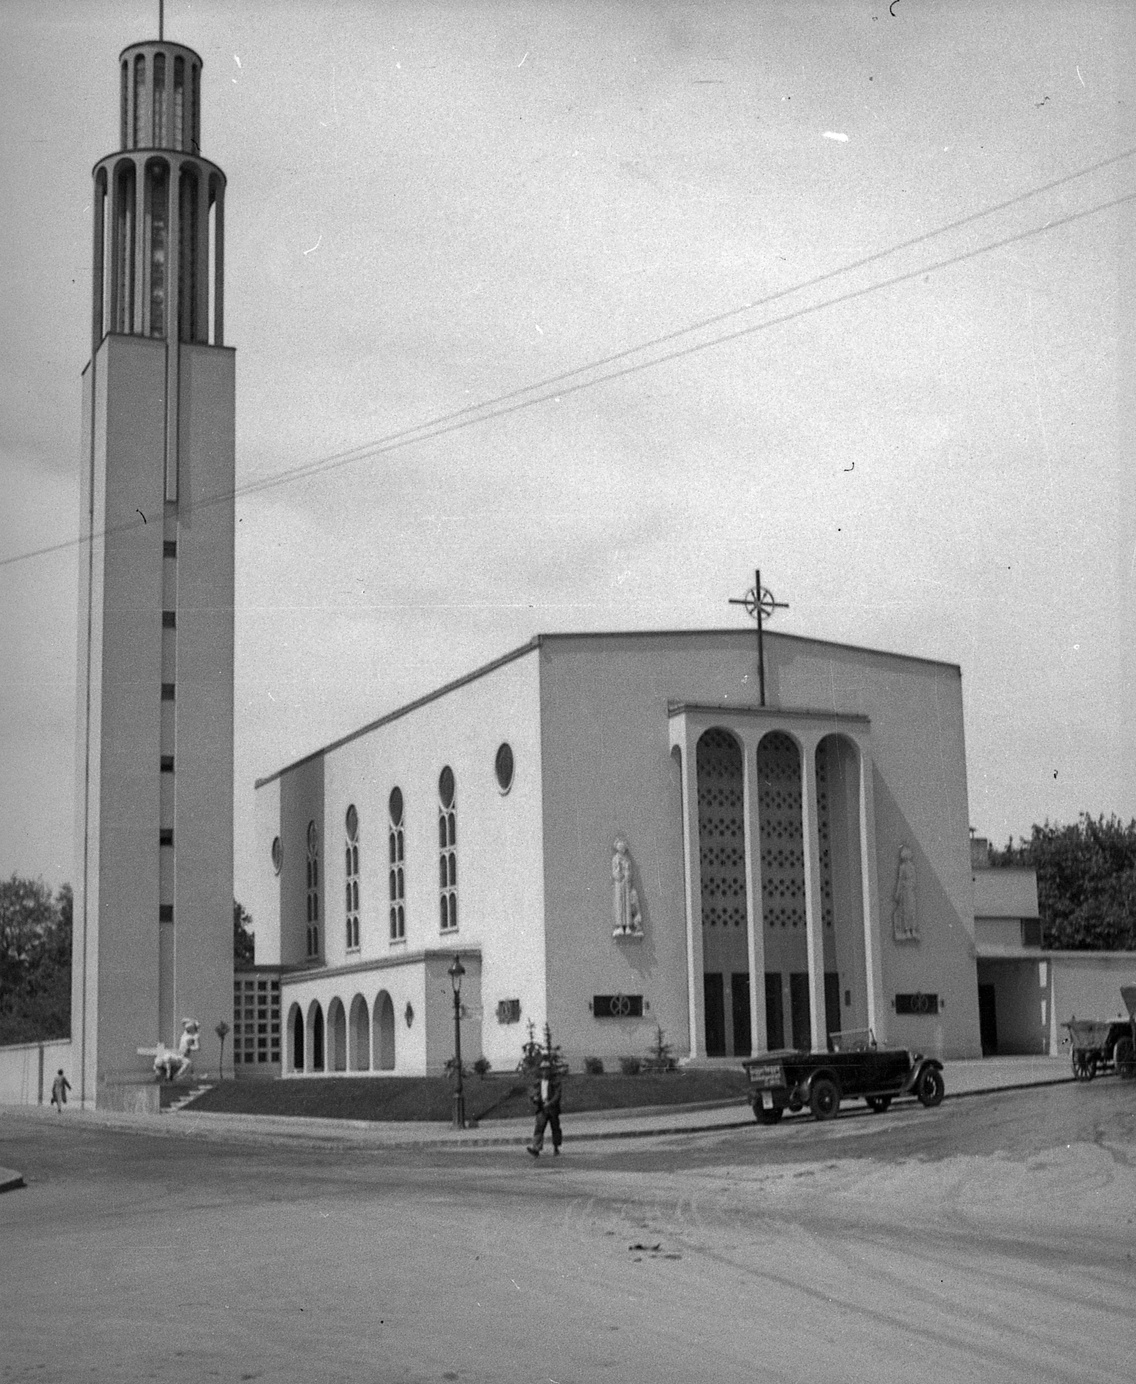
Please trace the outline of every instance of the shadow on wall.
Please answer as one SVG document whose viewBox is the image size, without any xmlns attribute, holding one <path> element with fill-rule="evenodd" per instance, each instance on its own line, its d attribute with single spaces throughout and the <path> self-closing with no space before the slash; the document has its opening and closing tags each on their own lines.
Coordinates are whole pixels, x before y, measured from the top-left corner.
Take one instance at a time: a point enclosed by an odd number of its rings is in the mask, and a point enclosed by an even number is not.
<svg viewBox="0 0 1136 1384">
<path fill-rule="evenodd" d="M 918 838 L 877 768 L 873 766 L 881 951 L 883 962 L 884 1005 L 891 1033 L 921 1040 L 925 1049 L 956 1056 L 979 1056 L 976 953 L 971 935 Z M 920 936 L 918 941 L 896 941 L 893 915 L 901 846 L 909 847 L 915 872 L 916 912 Z M 896 991 L 935 993 L 949 998 L 949 1008 L 934 1021 L 933 1035 L 927 1018 L 898 1018 L 893 1007 Z"/>
</svg>

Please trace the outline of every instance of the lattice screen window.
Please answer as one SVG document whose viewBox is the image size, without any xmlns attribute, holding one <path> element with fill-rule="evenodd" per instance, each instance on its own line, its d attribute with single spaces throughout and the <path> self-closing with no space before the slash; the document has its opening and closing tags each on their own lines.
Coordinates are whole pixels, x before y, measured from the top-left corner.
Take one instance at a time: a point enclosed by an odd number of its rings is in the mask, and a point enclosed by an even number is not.
<svg viewBox="0 0 1136 1384">
<path fill-rule="evenodd" d="M 346 819 L 345 869 L 346 877 L 346 946 L 348 951 L 356 951 L 360 949 L 359 890 L 359 846 L 358 842 L 359 822 L 357 808 L 352 803 L 347 810 Z"/>
<path fill-rule="evenodd" d="M 232 1058 L 235 1065 L 279 1063 L 281 1043 L 280 1012 L 280 983 L 278 978 L 238 974 L 234 979 L 234 1013 Z"/>
<path fill-rule="evenodd" d="M 713 729 L 700 736 L 697 749 L 697 765 L 702 923 L 703 927 L 744 927 L 746 923 L 746 890 L 744 844 L 744 807 L 741 751 L 733 737 L 723 730 Z"/>
<path fill-rule="evenodd" d="M 829 756 L 827 742 L 822 742 L 815 755 L 817 798 L 817 813 L 819 848 L 821 910 L 824 928 L 832 929 L 834 916 L 832 873 L 830 792 L 829 787 Z"/>
<path fill-rule="evenodd" d="M 796 743 L 784 732 L 773 732 L 763 738 L 757 752 L 758 796 L 760 828 L 763 913 L 769 927 L 806 927 L 800 755 Z"/>
</svg>

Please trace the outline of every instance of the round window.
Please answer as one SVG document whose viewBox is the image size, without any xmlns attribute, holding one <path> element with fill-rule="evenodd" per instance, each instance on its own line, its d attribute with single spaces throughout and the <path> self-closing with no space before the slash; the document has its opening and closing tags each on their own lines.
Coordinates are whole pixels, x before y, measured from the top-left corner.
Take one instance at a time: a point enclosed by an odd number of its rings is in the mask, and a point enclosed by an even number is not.
<svg viewBox="0 0 1136 1384">
<path fill-rule="evenodd" d="M 314 820 L 309 822 L 307 833 L 307 842 L 309 853 L 315 854 L 318 847 L 318 832 Z"/>
<path fill-rule="evenodd" d="M 394 827 L 399 827 L 402 823 L 404 806 L 402 794 L 400 788 L 395 787 L 390 794 L 389 803 L 389 810 L 391 822 Z"/>
<path fill-rule="evenodd" d="M 278 836 L 273 840 L 271 848 L 271 857 L 275 875 L 279 875 L 282 869 L 283 853 L 281 838 Z"/>
<path fill-rule="evenodd" d="M 495 761 L 495 770 L 498 783 L 502 792 L 507 794 L 512 784 L 514 772 L 514 756 L 510 745 L 506 742 L 501 744 L 496 754 Z"/>
<path fill-rule="evenodd" d="M 346 817 L 346 828 L 348 839 L 353 842 L 357 839 L 358 829 L 358 815 L 356 807 L 353 803 L 347 810 Z"/>
<path fill-rule="evenodd" d="M 447 810 L 453 805 L 455 783 L 452 769 L 447 765 L 441 773 L 439 781 L 439 793 L 442 806 Z"/>
</svg>

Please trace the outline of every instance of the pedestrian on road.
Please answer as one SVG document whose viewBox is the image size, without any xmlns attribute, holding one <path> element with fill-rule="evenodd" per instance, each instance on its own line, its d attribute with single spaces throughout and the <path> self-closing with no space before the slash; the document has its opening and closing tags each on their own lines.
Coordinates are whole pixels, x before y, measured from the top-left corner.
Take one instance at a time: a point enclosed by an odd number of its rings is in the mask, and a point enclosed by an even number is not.
<svg viewBox="0 0 1136 1384">
<path fill-rule="evenodd" d="M 554 1156 L 559 1156 L 562 1137 L 560 1121 L 561 1087 L 560 1077 L 550 1059 L 546 1058 L 541 1063 L 538 1080 L 534 1085 L 531 1098 L 536 1111 L 536 1118 L 533 1138 L 526 1150 L 535 1158 L 539 1156 L 543 1146 L 544 1133 L 546 1126 L 551 1128 L 553 1151 Z"/>
<path fill-rule="evenodd" d="M 52 1103 L 60 1114 L 67 1100 L 67 1093 L 71 1088 L 63 1069 L 59 1069 L 52 1085 Z"/>
</svg>

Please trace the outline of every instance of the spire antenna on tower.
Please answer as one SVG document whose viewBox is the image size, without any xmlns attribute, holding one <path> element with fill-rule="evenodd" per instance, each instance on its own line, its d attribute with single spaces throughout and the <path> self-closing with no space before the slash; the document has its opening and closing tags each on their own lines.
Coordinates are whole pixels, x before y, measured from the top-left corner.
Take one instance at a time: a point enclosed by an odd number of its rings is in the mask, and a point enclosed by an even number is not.
<svg viewBox="0 0 1136 1384">
<path fill-rule="evenodd" d="M 159 0 L 159 41 L 164 41 L 164 0 Z"/>
</svg>

